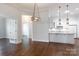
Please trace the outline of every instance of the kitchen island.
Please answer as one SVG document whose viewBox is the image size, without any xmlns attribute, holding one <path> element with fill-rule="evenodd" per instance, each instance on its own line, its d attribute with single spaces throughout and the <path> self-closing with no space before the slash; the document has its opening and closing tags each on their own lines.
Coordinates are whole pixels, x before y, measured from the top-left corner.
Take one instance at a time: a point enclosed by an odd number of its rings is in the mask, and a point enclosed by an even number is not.
<svg viewBox="0 0 79 59">
<path fill-rule="evenodd" d="M 50 32 L 48 33 L 49 37 L 49 42 L 50 42 L 63 43 L 70 44 L 74 44 L 75 42 L 74 37 L 74 33 L 70 33 L 58 32 Z"/>
</svg>

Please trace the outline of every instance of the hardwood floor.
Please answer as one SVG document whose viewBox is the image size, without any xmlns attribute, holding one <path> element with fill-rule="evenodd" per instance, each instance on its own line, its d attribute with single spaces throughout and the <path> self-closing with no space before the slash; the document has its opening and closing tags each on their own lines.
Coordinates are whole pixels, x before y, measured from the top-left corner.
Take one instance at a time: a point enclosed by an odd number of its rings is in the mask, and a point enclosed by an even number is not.
<svg viewBox="0 0 79 59">
<path fill-rule="evenodd" d="M 7 41 L 9 40 L 7 39 L 0 39 L 0 55 L 3 56 L 78 56 L 79 54 L 79 39 L 75 39 L 75 45 L 66 44 L 58 43 L 53 43 L 49 42 L 51 43 L 39 42 L 34 42 L 30 41 L 30 43 L 28 47 L 26 48 L 23 47 L 23 44 L 17 44 L 19 45 L 11 44 Z"/>
</svg>

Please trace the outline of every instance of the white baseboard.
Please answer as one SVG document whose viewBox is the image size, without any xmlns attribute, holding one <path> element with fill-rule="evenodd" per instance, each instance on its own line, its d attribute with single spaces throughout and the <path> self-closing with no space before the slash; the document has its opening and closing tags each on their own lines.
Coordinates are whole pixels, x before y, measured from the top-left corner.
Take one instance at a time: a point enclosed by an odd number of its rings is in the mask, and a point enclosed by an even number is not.
<svg viewBox="0 0 79 59">
<path fill-rule="evenodd" d="M 18 41 L 15 39 L 11 40 L 8 41 L 13 44 L 17 44 L 22 43 L 22 41 Z"/>
<path fill-rule="evenodd" d="M 42 40 L 32 39 L 32 41 L 36 41 L 43 42 L 50 42 L 47 40 Z"/>
</svg>

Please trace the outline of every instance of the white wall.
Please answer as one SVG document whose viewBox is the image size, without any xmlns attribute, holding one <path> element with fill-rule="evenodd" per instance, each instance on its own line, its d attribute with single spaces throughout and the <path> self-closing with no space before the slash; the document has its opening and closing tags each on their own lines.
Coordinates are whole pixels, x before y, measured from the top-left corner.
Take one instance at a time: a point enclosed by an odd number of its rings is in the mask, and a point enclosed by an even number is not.
<svg viewBox="0 0 79 59">
<path fill-rule="evenodd" d="M 6 38 L 6 26 L 5 28 L 6 24 L 5 19 L 4 17 L 0 17 L 0 38 Z"/>
<path fill-rule="evenodd" d="M 48 39 L 48 13 L 47 12 L 45 13 L 46 12 L 40 14 L 41 18 L 40 20 L 41 21 L 33 22 L 33 41 L 37 41 L 46 42 L 50 41 Z"/>
<path fill-rule="evenodd" d="M 14 8 L 9 5 L 4 4 L 0 4 L 0 16 L 13 18 L 17 18 L 17 17 L 19 13 L 19 11 L 15 8 Z"/>
<path fill-rule="evenodd" d="M 77 24 L 77 36 L 79 39 L 79 14 L 77 14 L 76 16 L 75 14 L 75 19 L 74 20 Z"/>
</svg>

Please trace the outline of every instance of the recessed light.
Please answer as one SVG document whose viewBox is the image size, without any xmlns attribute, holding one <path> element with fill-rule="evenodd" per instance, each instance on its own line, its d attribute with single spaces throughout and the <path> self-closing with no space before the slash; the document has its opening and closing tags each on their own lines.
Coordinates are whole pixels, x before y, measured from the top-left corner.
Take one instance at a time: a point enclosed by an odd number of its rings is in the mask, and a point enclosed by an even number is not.
<svg viewBox="0 0 79 59">
<path fill-rule="evenodd" d="M 75 8 L 75 10 L 79 10 L 79 8 Z"/>
<path fill-rule="evenodd" d="M 71 11 L 67 10 L 63 13 L 69 13 Z"/>
</svg>

